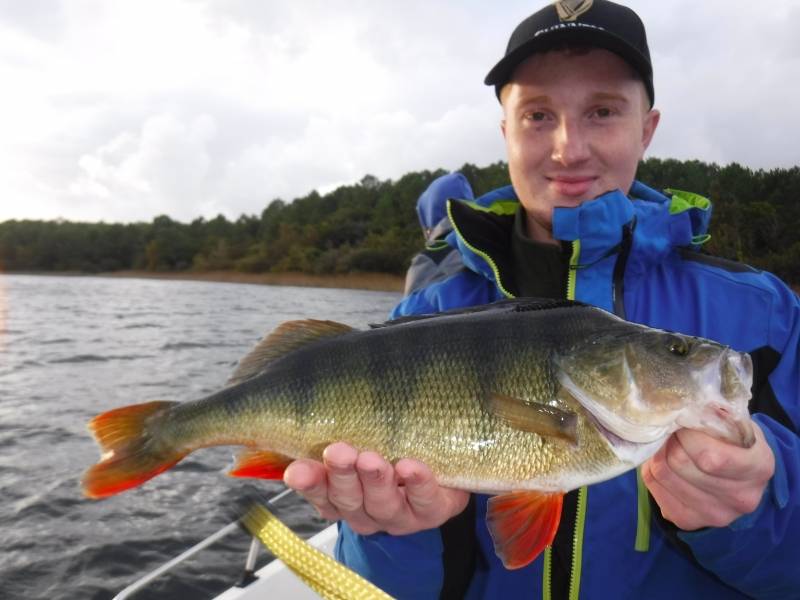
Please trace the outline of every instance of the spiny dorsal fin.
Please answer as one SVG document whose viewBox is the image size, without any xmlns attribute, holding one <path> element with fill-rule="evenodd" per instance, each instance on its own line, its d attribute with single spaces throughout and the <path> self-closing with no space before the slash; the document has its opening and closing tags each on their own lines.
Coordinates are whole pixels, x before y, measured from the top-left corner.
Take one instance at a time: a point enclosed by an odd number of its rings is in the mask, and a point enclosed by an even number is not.
<svg viewBox="0 0 800 600">
<path fill-rule="evenodd" d="M 271 333 L 260 341 L 255 348 L 240 361 L 238 366 L 227 383 L 228 386 L 236 385 L 252 378 L 260 374 L 274 361 L 300 348 L 326 338 L 335 337 L 353 331 L 353 327 L 333 321 L 308 319 L 284 322 Z"/>
<path fill-rule="evenodd" d="M 544 404 L 529 402 L 500 393 L 491 393 L 489 399 L 489 406 L 492 412 L 508 425 L 519 430 L 534 433 L 543 437 L 550 437 L 562 439 L 577 445 L 577 417 L 575 413 Z"/>
<path fill-rule="evenodd" d="M 559 300 L 540 298 L 524 297 L 518 298 L 506 299 L 487 304 L 453 309 L 436 313 L 404 316 L 379 324 L 370 324 L 370 328 L 380 328 L 424 320 L 479 313 L 491 311 L 520 312 L 526 312 L 536 310 L 546 310 L 558 308 L 588 306 L 583 303 L 571 300 Z"/>
</svg>

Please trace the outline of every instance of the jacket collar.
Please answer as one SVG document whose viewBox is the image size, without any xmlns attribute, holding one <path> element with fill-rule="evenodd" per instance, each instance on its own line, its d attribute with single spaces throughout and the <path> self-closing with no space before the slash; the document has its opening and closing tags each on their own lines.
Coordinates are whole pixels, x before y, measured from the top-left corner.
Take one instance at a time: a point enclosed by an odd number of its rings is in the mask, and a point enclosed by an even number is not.
<svg viewBox="0 0 800 600">
<path fill-rule="evenodd" d="M 553 220 L 553 232 L 556 239 L 567 242 L 580 241 L 580 264 L 589 265 L 614 253 L 619 246 L 626 226 L 633 229 L 633 254 L 627 268 L 639 270 L 658 262 L 678 247 L 696 247 L 708 240 L 707 231 L 711 213 L 711 203 L 701 196 L 677 190 L 668 190 L 663 194 L 635 181 L 627 197 L 619 189 L 572 208 L 555 208 Z M 514 216 L 519 201 L 512 187 L 507 186 L 488 193 L 474 201 L 456 200 L 448 201 L 448 215 L 455 229 L 447 237 L 448 244 L 458 248 L 467 267 L 495 282 L 503 293 L 508 296 L 513 269 L 510 240 Z"/>
</svg>

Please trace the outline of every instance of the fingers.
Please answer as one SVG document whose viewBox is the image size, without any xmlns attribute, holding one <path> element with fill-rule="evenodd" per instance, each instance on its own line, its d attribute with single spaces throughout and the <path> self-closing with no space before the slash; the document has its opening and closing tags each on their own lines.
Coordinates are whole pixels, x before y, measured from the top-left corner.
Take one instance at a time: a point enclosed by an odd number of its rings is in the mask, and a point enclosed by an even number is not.
<svg viewBox="0 0 800 600">
<path fill-rule="evenodd" d="M 291 464 L 285 472 L 284 481 L 317 508 L 323 518 L 346 521 L 356 533 L 367 535 L 381 530 L 397 536 L 437 527 L 466 508 L 469 497 L 467 492 L 440 487 L 431 471 L 421 462 L 409 459 L 400 460 L 395 467 L 375 452 L 360 452 L 345 443 L 334 443 L 324 450 L 322 463 L 310 460 L 298 460 Z"/>
<path fill-rule="evenodd" d="M 689 483 L 678 475 L 670 468 L 666 450 L 662 448 L 654 457 L 642 465 L 642 479 L 657 503 L 664 518 L 670 521 L 680 528 L 688 531 L 706 527 L 725 527 L 739 515 L 715 496 Z"/>
<path fill-rule="evenodd" d="M 641 471 L 642 479 L 658 505 L 664 518 L 673 523 L 681 529 L 688 531 L 698 529 L 704 526 L 700 518 L 680 497 L 674 494 L 653 475 L 651 462 L 649 461 L 642 465 Z"/>
<path fill-rule="evenodd" d="M 754 422 L 753 426 L 756 442 L 751 448 L 741 448 L 716 439 L 704 433 L 686 429 L 678 430 L 675 436 L 691 462 L 699 472 L 726 479 L 740 481 L 748 481 L 755 478 L 769 478 L 774 470 L 774 457 L 758 424 Z"/>
<path fill-rule="evenodd" d="M 297 460 L 289 465 L 284 474 L 284 481 L 287 486 L 293 489 L 317 509 L 323 519 L 336 520 L 341 518 L 339 511 L 328 501 L 327 482 L 327 476 L 324 466 L 320 463 L 310 460 Z"/>
<path fill-rule="evenodd" d="M 680 435 L 672 435 L 654 457 L 653 461 L 655 469 L 664 483 L 680 486 L 681 483 L 685 483 L 685 487 L 693 486 L 708 492 L 713 492 L 720 489 L 732 490 L 740 485 L 739 481 L 716 475 L 712 469 L 705 471 L 698 466 L 695 459 L 686 449 L 682 443 Z M 717 460 L 719 465 L 726 465 L 727 456 L 720 456 Z M 706 451 L 702 450 L 703 456 L 707 456 Z"/>
<path fill-rule="evenodd" d="M 373 452 L 362 452 L 356 462 L 356 467 L 361 483 L 364 501 L 364 510 L 376 523 L 385 527 L 389 527 L 402 516 L 405 510 L 405 496 L 398 487 L 398 482 L 395 470 L 388 462 L 379 455 Z"/>
<path fill-rule="evenodd" d="M 340 442 L 328 446 L 323 453 L 323 463 L 327 471 L 328 483 L 328 500 L 338 511 L 341 516 L 351 527 L 356 532 L 365 535 L 371 534 L 380 530 L 378 524 L 365 512 L 362 484 L 359 474 L 356 469 L 356 464 L 359 454 L 355 448 Z"/>
<path fill-rule="evenodd" d="M 405 482 L 405 493 L 407 504 L 416 524 L 431 527 L 439 526 L 452 517 L 460 513 L 466 508 L 469 498 L 469 493 L 462 490 L 440 487 L 433 474 L 426 465 L 419 461 L 408 459 L 403 459 L 397 463 L 395 468 L 399 479 Z"/>
<path fill-rule="evenodd" d="M 643 480 L 661 509 L 663 516 L 683 529 L 689 530 L 708 526 L 717 527 L 726 526 L 739 517 L 756 510 L 763 496 L 764 490 L 774 470 L 774 456 L 759 427 L 755 427 L 756 442 L 752 448 L 744 449 L 716 440 L 705 434 L 696 431 L 680 430 L 670 437 L 662 448 L 642 466 Z"/>
<path fill-rule="evenodd" d="M 345 443 L 336 443 L 327 447 L 323 453 L 323 463 L 327 470 L 328 484 L 328 498 L 342 513 L 351 513 L 360 509 L 363 503 L 361 484 L 355 468 L 355 463 L 358 456 L 358 451 Z"/>
<path fill-rule="evenodd" d="M 439 499 L 439 487 L 434 477 L 428 468 L 421 462 L 409 459 L 403 459 L 397 463 L 395 468 L 399 477 L 405 484 L 407 502 L 411 510 L 416 514 L 427 514 Z"/>
</svg>

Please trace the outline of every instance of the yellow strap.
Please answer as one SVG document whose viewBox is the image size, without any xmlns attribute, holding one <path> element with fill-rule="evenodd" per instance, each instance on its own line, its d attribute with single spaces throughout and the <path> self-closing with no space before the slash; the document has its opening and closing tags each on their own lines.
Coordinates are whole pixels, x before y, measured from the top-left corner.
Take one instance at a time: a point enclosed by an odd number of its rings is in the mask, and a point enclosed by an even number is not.
<svg viewBox="0 0 800 600">
<path fill-rule="evenodd" d="M 259 539 L 275 557 L 283 561 L 285 565 L 322 597 L 328 600 L 393 600 L 390 596 L 359 575 L 303 540 L 282 523 L 263 505 L 254 504 L 243 517 L 242 522 L 251 534 Z"/>
</svg>

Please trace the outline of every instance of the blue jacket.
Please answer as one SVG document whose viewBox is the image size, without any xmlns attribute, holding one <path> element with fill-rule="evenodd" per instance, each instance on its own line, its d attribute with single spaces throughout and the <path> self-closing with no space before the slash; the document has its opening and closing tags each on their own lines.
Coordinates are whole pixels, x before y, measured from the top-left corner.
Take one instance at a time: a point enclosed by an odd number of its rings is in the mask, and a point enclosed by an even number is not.
<svg viewBox="0 0 800 600">
<path fill-rule="evenodd" d="M 698 246 L 706 240 L 711 203 L 696 195 L 675 191 L 668 197 L 635 182 L 629 197 L 614 191 L 573 209 L 554 209 L 553 237 L 573 244 L 568 290 L 564 296 L 599 306 L 638 323 L 714 339 L 737 350 L 751 352 L 755 368 L 752 411 L 776 457 L 775 472 L 757 509 L 725 527 L 683 533 L 661 518 L 635 471 L 579 491 L 570 597 L 674 599 L 679 598 L 800 598 L 800 356 L 800 304 L 795 293 L 773 275 L 697 252 Z M 451 308 L 491 302 L 514 294 L 507 248 L 511 221 L 518 202 L 511 186 L 470 202 L 451 202 L 449 208 L 454 230 L 448 241 L 459 249 L 467 269 L 404 298 L 392 316 L 436 312 Z M 397 537 L 381 533 L 361 537 L 342 524 L 336 550 L 337 558 L 398 598 L 437 598 L 444 581 L 442 532 L 438 529 Z M 475 532 L 478 554 L 467 598 L 548 598 L 550 550 L 525 569 L 506 571 L 495 555 L 485 524 L 486 497 L 478 495 L 475 501 Z"/>
</svg>

